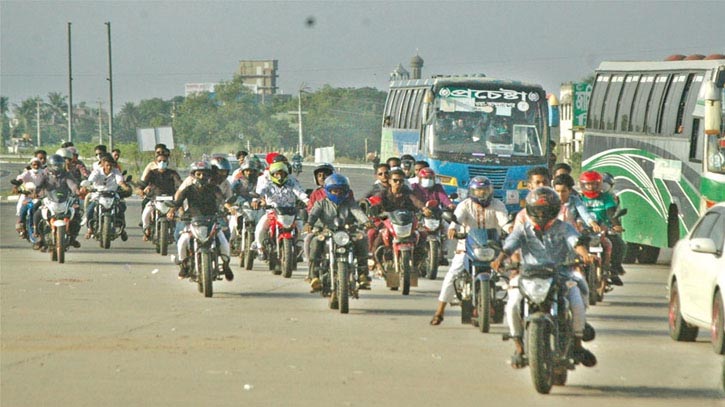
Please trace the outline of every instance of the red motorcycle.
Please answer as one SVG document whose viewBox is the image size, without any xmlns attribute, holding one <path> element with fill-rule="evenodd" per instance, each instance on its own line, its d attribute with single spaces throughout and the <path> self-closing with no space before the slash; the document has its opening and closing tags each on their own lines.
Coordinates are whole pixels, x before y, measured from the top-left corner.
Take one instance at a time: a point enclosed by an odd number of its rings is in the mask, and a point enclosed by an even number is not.
<svg viewBox="0 0 725 407">
<path fill-rule="evenodd" d="M 377 263 L 381 265 L 387 286 L 395 291 L 402 285 L 402 295 L 408 295 L 411 286 L 417 287 L 418 274 L 414 266 L 414 251 L 419 239 L 417 228 L 417 221 L 414 213 L 408 210 L 398 210 L 391 212 L 380 214 L 384 227 L 380 232 L 383 244 L 376 249 L 374 255 Z"/>
<path fill-rule="evenodd" d="M 267 216 L 269 224 L 269 233 L 263 244 L 268 257 L 269 269 L 276 275 L 283 274 L 283 277 L 290 278 L 297 262 L 296 249 L 297 232 L 296 225 L 298 211 L 296 207 L 267 207 L 268 211 Z"/>
</svg>

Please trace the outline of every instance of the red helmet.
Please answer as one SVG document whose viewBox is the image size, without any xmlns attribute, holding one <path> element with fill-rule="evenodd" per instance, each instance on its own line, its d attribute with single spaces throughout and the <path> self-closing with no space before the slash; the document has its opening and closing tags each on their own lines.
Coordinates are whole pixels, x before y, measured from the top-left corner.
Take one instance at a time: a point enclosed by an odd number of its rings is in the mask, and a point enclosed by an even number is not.
<svg viewBox="0 0 725 407">
<path fill-rule="evenodd" d="M 595 171 L 586 171 L 581 174 L 579 180 L 582 193 L 588 198 L 593 199 L 597 198 L 600 194 L 602 183 L 603 178 L 601 174 Z"/>
<path fill-rule="evenodd" d="M 277 152 L 271 152 L 266 155 L 265 160 L 269 166 L 270 165 L 274 162 L 275 157 L 276 157 L 280 154 Z"/>
<path fill-rule="evenodd" d="M 420 169 L 418 173 L 418 176 L 422 178 L 426 178 L 435 177 L 435 173 L 433 169 L 426 167 L 421 169 Z"/>
</svg>

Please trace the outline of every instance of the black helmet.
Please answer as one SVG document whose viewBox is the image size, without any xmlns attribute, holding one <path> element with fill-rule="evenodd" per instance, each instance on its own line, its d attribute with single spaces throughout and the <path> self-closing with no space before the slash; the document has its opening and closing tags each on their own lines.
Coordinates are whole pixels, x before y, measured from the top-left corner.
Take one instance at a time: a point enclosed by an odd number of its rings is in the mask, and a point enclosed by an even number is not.
<svg viewBox="0 0 725 407">
<path fill-rule="evenodd" d="M 537 225 L 542 228 L 546 226 L 550 222 L 557 217 L 561 208 L 561 201 L 555 190 L 549 187 L 540 187 L 528 193 L 526 200 L 526 212 L 529 218 Z"/>
<path fill-rule="evenodd" d="M 328 177 L 333 174 L 335 170 L 334 166 L 328 163 L 324 163 L 319 165 L 313 170 L 313 178 L 316 183 L 317 183 L 317 179 L 318 173 L 323 172 L 327 173 L 326 177 Z"/>
<path fill-rule="evenodd" d="M 58 154 L 54 154 L 49 157 L 47 161 L 47 167 L 48 171 L 52 173 L 57 175 L 63 173 L 65 169 L 65 162 L 63 158 Z"/>
</svg>

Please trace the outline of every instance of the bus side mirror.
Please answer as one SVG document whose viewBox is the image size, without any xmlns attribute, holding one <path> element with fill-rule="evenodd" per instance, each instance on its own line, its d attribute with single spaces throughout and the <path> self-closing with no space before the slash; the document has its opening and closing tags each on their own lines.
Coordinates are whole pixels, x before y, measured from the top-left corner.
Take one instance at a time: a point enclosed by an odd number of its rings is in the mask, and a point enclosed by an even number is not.
<svg viewBox="0 0 725 407">
<path fill-rule="evenodd" d="M 704 86 L 705 111 L 704 116 L 705 134 L 710 135 L 719 135 L 720 131 L 722 106 L 721 95 L 722 89 L 717 87 L 715 82 L 707 82 Z"/>
<path fill-rule="evenodd" d="M 549 109 L 548 114 L 549 112 L 548 118 L 550 128 L 551 127 L 559 127 L 560 123 L 559 106 L 559 102 L 555 95 L 551 94 L 548 98 L 549 103 L 548 104 Z"/>
</svg>

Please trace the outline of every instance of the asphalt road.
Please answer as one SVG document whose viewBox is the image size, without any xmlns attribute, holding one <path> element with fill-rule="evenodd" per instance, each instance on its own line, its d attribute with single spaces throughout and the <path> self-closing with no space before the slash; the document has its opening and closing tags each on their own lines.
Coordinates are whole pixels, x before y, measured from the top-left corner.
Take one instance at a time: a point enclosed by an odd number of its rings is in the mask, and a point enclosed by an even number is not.
<svg viewBox="0 0 725 407">
<path fill-rule="evenodd" d="M 406 297 L 386 289 L 383 282 L 375 279 L 372 290 L 351 302 L 350 314 L 343 315 L 327 308 L 327 301 L 308 292 L 303 266 L 288 279 L 272 275 L 261 262 L 250 272 L 234 267 L 236 278 L 233 282 L 216 281 L 214 298 L 204 299 L 193 284 L 176 279 L 177 268 L 141 239 L 141 229 L 131 226 L 129 242 L 114 241 L 110 250 L 101 250 L 95 242 L 82 240 L 83 248 L 68 251 L 66 265 L 52 264 L 48 254 L 34 251 L 13 232 L 14 204 L 0 204 L 0 406 L 56 406 L 202 405 L 419 406 L 493 404 L 572 406 L 623 405 L 650 406 L 724 406 L 722 386 L 723 359 L 712 352 L 704 332 L 696 343 L 675 343 L 667 336 L 666 266 L 629 266 L 624 285 L 608 295 L 602 304 L 589 309 L 589 321 L 597 330 L 597 339 L 588 344 L 600 360 L 597 367 L 570 372 L 568 384 L 543 397 L 534 391 L 528 369 L 514 370 L 507 364 L 514 345 L 501 341 L 504 325 L 494 325 L 488 335 L 461 324 L 459 308 L 450 308 L 441 327 L 428 326 L 441 281 L 424 281 Z M 137 202 L 129 203 L 129 223 L 135 226 L 140 207 Z M 347 171 L 353 180 L 368 176 Z"/>
</svg>

